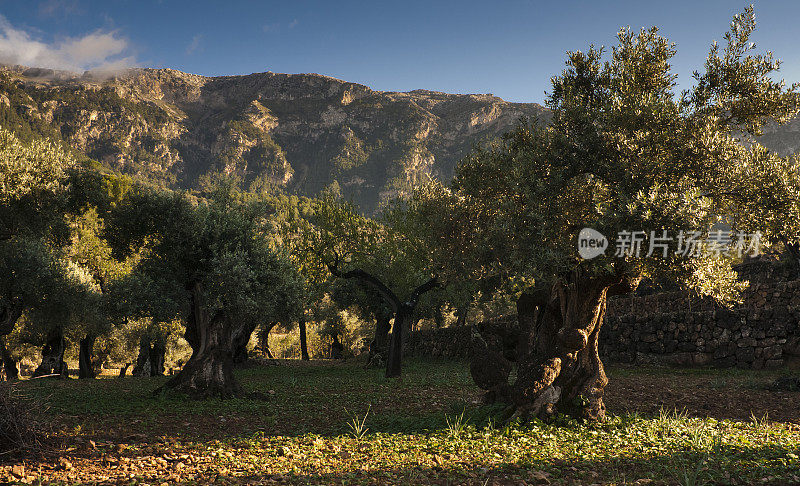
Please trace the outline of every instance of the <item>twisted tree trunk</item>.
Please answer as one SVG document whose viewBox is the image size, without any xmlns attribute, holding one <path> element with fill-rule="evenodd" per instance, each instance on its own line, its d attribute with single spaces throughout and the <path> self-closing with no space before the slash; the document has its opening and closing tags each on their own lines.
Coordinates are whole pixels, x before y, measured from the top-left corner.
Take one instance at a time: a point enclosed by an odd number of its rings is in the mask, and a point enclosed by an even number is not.
<svg viewBox="0 0 800 486">
<path fill-rule="evenodd" d="M 150 350 L 150 364 L 151 362 L 150 376 L 163 376 L 165 369 L 166 341 L 166 336 L 159 334 L 154 341 Z"/>
<path fill-rule="evenodd" d="M 23 303 L 21 299 L 11 299 L 10 304 L 0 307 L 0 355 L 6 380 L 10 381 L 18 379 L 18 370 L 16 361 L 6 347 L 4 338 L 12 332 L 24 309 Z"/>
<path fill-rule="evenodd" d="M 33 377 L 52 375 L 57 375 L 61 377 L 68 377 L 68 368 L 63 359 L 66 347 L 66 342 L 61 328 L 57 328 L 48 333 L 47 341 L 42 350 L 42 360 L 40 364 L 34 372 Z"/>
<path fill-rule="evenodd" d="M 19 379 L 19 374 L 16 361 L 6 347 L 4 340 L 0 337 L 0 359 L 2 359 L 2 365 L 6 381 L 13 381 Z"/>
<path fill-rule="evenodd" d="M 152 376 L 152 369 L 153 365 L 151 359 L 151 349 L 150 338 L 146 335 L 142 335 L 140 338 L 140 344 L 136 363 L 132 371 L 132 376 L 141 377 L 148 377 Z"/>
<path fill-rule="evenodd" d="M 520 336 L 517 348 L 518 358 L 517 380 L 509 386 L 500 378 L 489 384 L 494 392 L 511 403 L 510 418 L 548 417 L 556 411 L 587 420 L 602 420 L 605 416 L 603 393 L 608 382 L 598 350 L 598 341 L 609 295 L 631 291 L 637 283 L 620 277 L 590 277 L 577 270 L 563 280 L 556 282 L 548 292 L 540 290 L 532 294 L 523 294 L 518 303 Z"/>
<path fill-rule="evenodd" d="M 374 365 L 379 366 L 383 364 L 387 356 L 387 346 L 389 339 L 389 332 L 391 328 L 391 314 L 377 315 L 374 338 L 371 342 L 369 348 L 369 355 L 368 366 Z"/>
<path fill-rule="evenodd" d="M 273 322 L 267 324 L 262 327 L 259 333 L 259 345 L 263 353 L 270 359 L 274 359 L 269 346 L 269 334 L 273 328 L 278 324 Z"/>
<path fill-rule="evenodd" d="M 204 297 L 202 285 L 198 282 L 191 286 L 191 302 L 190 317 L 187 321 L 187 326 L 191 323 L 195 328 L 190 331 L 187 327 L 187 334 L 191 333 L 193 350 L 192 356 L 180 372 L 168 381 L 163 388 L 177 391 L 199 398 L 212 396 L 231 397 L 241 393 L 241 388 L 233 374 L 233 351 L 231 339 L 237 327 L 244 324 L 233 323 L 220 311 L 210 317 L 204 305 Z"/>
<path fill-rule="evenodd" d="M 409 323 L 415 308 L 407 303 L 401 303 L 398 307 L 394 317 L 394 321 L 390 338 L 389 349 L 387 359 L 386 378 L 400 377 L 402 369 L 402 362 L 404 339 L 404 332 Z"/>
<path fill-rule="evenodd" d="M 339 338 L 339 336 L 335 331 L 332 335 L 332 340 L 330 356 L 332 358 L 330 359 L 339 360 L 343 359 L 343 353 L 344 347 Z"/>
<path fill-rule="evenodd" d="M 233 360 L 235 364 L 242 364 L 248 361 L 249 355 L 247 347 L 253 332 L 255 331 L 256 325 L 249 325 L 239 327 L 231 338 L 233 350 Z"/>
</svg>

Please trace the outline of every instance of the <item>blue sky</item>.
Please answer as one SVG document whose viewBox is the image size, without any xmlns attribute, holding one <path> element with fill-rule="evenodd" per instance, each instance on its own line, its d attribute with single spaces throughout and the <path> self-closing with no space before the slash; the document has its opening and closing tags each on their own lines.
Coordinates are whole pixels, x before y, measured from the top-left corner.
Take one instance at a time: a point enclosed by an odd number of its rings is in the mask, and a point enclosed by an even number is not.
<svg viewBox="0 0 800 486">
<path fill-rule="evenodd" d="M 71 0 L 0 0 L 0 61 L 80 70 L 126 66 L 167 67 L 204 75 L 243 74 L 266 71 L 295 73 L 313 72 L 361 83 L 380 90 L 405 91 L 420 88 L 457 93 L 493 93 L 511 101 L 542 102 L 551 76 L 561 72 L 566 50 L 585 49 L 590 43 L 610 46 L 619 27 L 659 26 L 663 34 L 677 43 L 678 55 L 673 62 L 683 87 L 689 84 L 692 71 L 701 67 L 711 41 L 720 40 L 733 15 L 747 6 L 745 2 L 706 0 L 658 2 L 639 1 L 526 1 L 522 0 L 472 1 L 287 1 Z M 789 81 L 800 81 L 800 43 L 797 36 L 800 2 L 793 0 L 755 1 L 759 27 L 755 42 L 785 61 L 783 75 Z"/>
</svg>

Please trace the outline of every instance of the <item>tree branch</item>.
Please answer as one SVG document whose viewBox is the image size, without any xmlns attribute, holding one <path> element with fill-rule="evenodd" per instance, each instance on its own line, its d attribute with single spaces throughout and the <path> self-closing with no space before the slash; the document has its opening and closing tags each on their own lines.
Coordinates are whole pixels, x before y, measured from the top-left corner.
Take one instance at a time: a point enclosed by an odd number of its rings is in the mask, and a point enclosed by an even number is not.
<svg viewBox="0 0 800 486">
<path fill-rule="evenodd" d="M 437 277 L 432 277 L 428 281 L 414 289 L 409 300 L 412 306 L 416 306 L 417 302 L 422 295 L 431 290 L 440 286 L 439 282 Z"/>
<path fill-rule="evenodd" d="M 390 306 L 395 314 L 399 309 L 401 304 L 400 300 L 395 293 L 376 277 L 361 269 L 356 269 L 345 272 L 342 272 L 337 269 L 335 273 L 332 269 L 332 273 L 336 276 L 346 279 L 357 279 L 364 285 L 369 286 L 376 290 L 381 296 Z"/>
<path fill-rule="evenodd" d="M 4 336 L 10 334 L 19 318 L 20 318 L 24 308 L 23 302 L 21 298 L 13 298 L 9 304 L 3 307 L 2 311 L 0 311 L 0 336 Z"/>
</svg>

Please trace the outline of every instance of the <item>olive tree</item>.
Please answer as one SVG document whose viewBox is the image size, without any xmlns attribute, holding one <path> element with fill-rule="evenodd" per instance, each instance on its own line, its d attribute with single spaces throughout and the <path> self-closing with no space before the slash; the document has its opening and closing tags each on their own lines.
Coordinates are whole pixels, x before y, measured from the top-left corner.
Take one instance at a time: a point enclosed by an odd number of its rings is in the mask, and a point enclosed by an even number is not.
<svg viewBox="0 0 800 486">
<path fill-rule="evenodd" d="M 376 293 L 391 311 L 393 321 L 386 362 L 386 378 L 401 376 L 404 335 L 413 317 L 416 306 L 424 294 L 440 286 L 429 245 L 410 227 L 405 225 L 406 207 L 401 203 L 385 212 L 381 221 L 358 214 L 354 205 L 327 195 L 319 201 L 319 207 L 314 220 L 307 225 L 305 235 L 307 251 L 316 256 L 317 264 L 326 267 L 334 277 L 354 281 Z M 376 329 L 376 339 L 382 333 L 382 329 Z"/>
<path fill-rule="evenodd" d="M 45 334 L 52 335 L 55 346 L 45 346 L 45 351 L 54 348 L 43 360 L 47 366 L 50 357 L 55 358 L 48 372 L 62 373 L 66 371 L 63 361 L 63 327 L 67 320 L 76 317 L 77 313 L 93 309 L 83 299 L 92 296 L 80 269 L 69 264 L 62 249 L 68 242 L 70 230 L 64 216 L 67 209 L 68 171 L 76 166 L 73 158 L 59 146 L 47 141 L 35 140 L 29 143 L 21 143 L 10 131 L 0 128 L 0 339 L 0 348 L 7 377 L 15 378 L 17 374 L 16 364 L 4 341 L 4 337 L 11 333 L 24 315 L 35 325 L 47 327 Z"/>
<path fill-rule="evenodd" d="M 143 248 L 143 254 L 128 278 L 122 280 L 116 294 L 127 307 L 160 322 L 168 322 L 177 318 L 186 323 L 185 339 L 192 346 L 193 354 L 180 373 L 166 383 L 164 387 L 197 396 L 233 396 L 241 391 L 232 373 L 236 337 L 255 328 L 258 323 L 272 321 L 277 314 L 281 318 L 298 308 L 301 290 L 297 273 L 284 256 L 270 249 L 262 234 L 263 208 L 257 204 L 245 204 L 223 198 L 217 201 L 193 201 L 182 195 L 137 187 L 112 212 L 109 238 L 117 249 Z"/>
<path fill-rule="evenodd" d="M 631 292 L 643 278 L 666 275 L 699 292 L 722 301 L 734 301 L 743 286 L 732 269 L 743 246 L 753 243 L 752 238 L 721 241 L 717 236 L 759 231 L 763 244 L 779 241 L 797 242 L 800 189 L 797 159 L 777 156 L 759 144 L 756 138 L 765 124 L 785 122 L 797 112 L 797 86 L 788 87 L 773 75 L 780 66 L 770 53 L 758 54 L 750 38 L 756 23 L 750 8 L 735 17 L 722 45 L 713 44 L 703 70 L 695 73 L 693 87 L 678 95 L 670 61 L 677 50 L 657 29 L 618 32 L 617 43 L 609 53 L 597 48 L 568 53 L 565 71 L 554 78 L 547 102 L 553 117 L 547 126 L 524 122 L 493 144 L 477 149 L 459 165 L 452 188 L 434 188 L 418 196 L 420 205 L 434 215 L 438 206 L 461 207 L 461 214 L 472 214 L 470 227 L 454 225 L 456 235 L 471 238 L 470 252 L 463 255 L 473 269 L 502 277 L 502 286 L 521 291 L 518 303 L 520 329 L 516 381 L 508 383 L 509 364 L 476 337 L 478 353 L 472 372 L 481 386 L 511 404 L 509 411 L 515 417 L 546 416 L 556 410 L 595 421 L 604 417 L 603 391 L 608 381 L 598 353 L 598 341 L 608 296 Z M 586 227 L 584 234 L 605 235 L 611 248 L 591 259 L 580 257 L 578 234 Z M 435 244 L 459 252 L 446 231 Z"/>
</svg>

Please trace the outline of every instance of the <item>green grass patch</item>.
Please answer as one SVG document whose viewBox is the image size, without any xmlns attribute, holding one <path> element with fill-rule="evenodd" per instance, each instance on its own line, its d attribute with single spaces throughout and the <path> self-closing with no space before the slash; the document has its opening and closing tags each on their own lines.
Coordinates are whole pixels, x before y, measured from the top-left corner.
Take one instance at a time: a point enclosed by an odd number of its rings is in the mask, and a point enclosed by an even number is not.
<svg viewBox="0 0 800 486">
<path fill-rule="evenodd" d="M 312 362 L 245 368 L 236 373 L 246 391 L 263 393 L 269 399 L 191 400 L 174 396 L 152 398 L 150 393 L 167 378 L 35 381 L 24 383 L 26 393 L 50 402 L 50 413 L 62 424 L 67 443 L 60 456 L 72 454 L 73 469 L 63 472 L 55 459 L 50 473 L 45 460 L 41 465 L 41 481 L 122 481 L 159 484 L 163 482 L 246 484 L 471 484 L 632 484 L 641 479 L 656 484 L 784 484 L 800 481 L 800 429 L 796 424 L 771 421 L 763 417 L 739 421 L 693 416 L 677 412 L 611 414 L 606 423 L 584 424 L 562 417 L 554 423 L 500 424 L 494 420 L 501 407 L 480 405 L 465 362 L 409 360 L 402 380 L 386 380 L 381 370 L 363 369 L 359 363 Z M 712 381 L 720 394 L 754 378 L 752 373 L 707 370 L 699 379 Z M 655 376 L 677 370 L 612 368 L 608 374 L 645 383 Z M 98 448 L 86 454 L 68 444 L 95 439 Z"/>
</svg>

